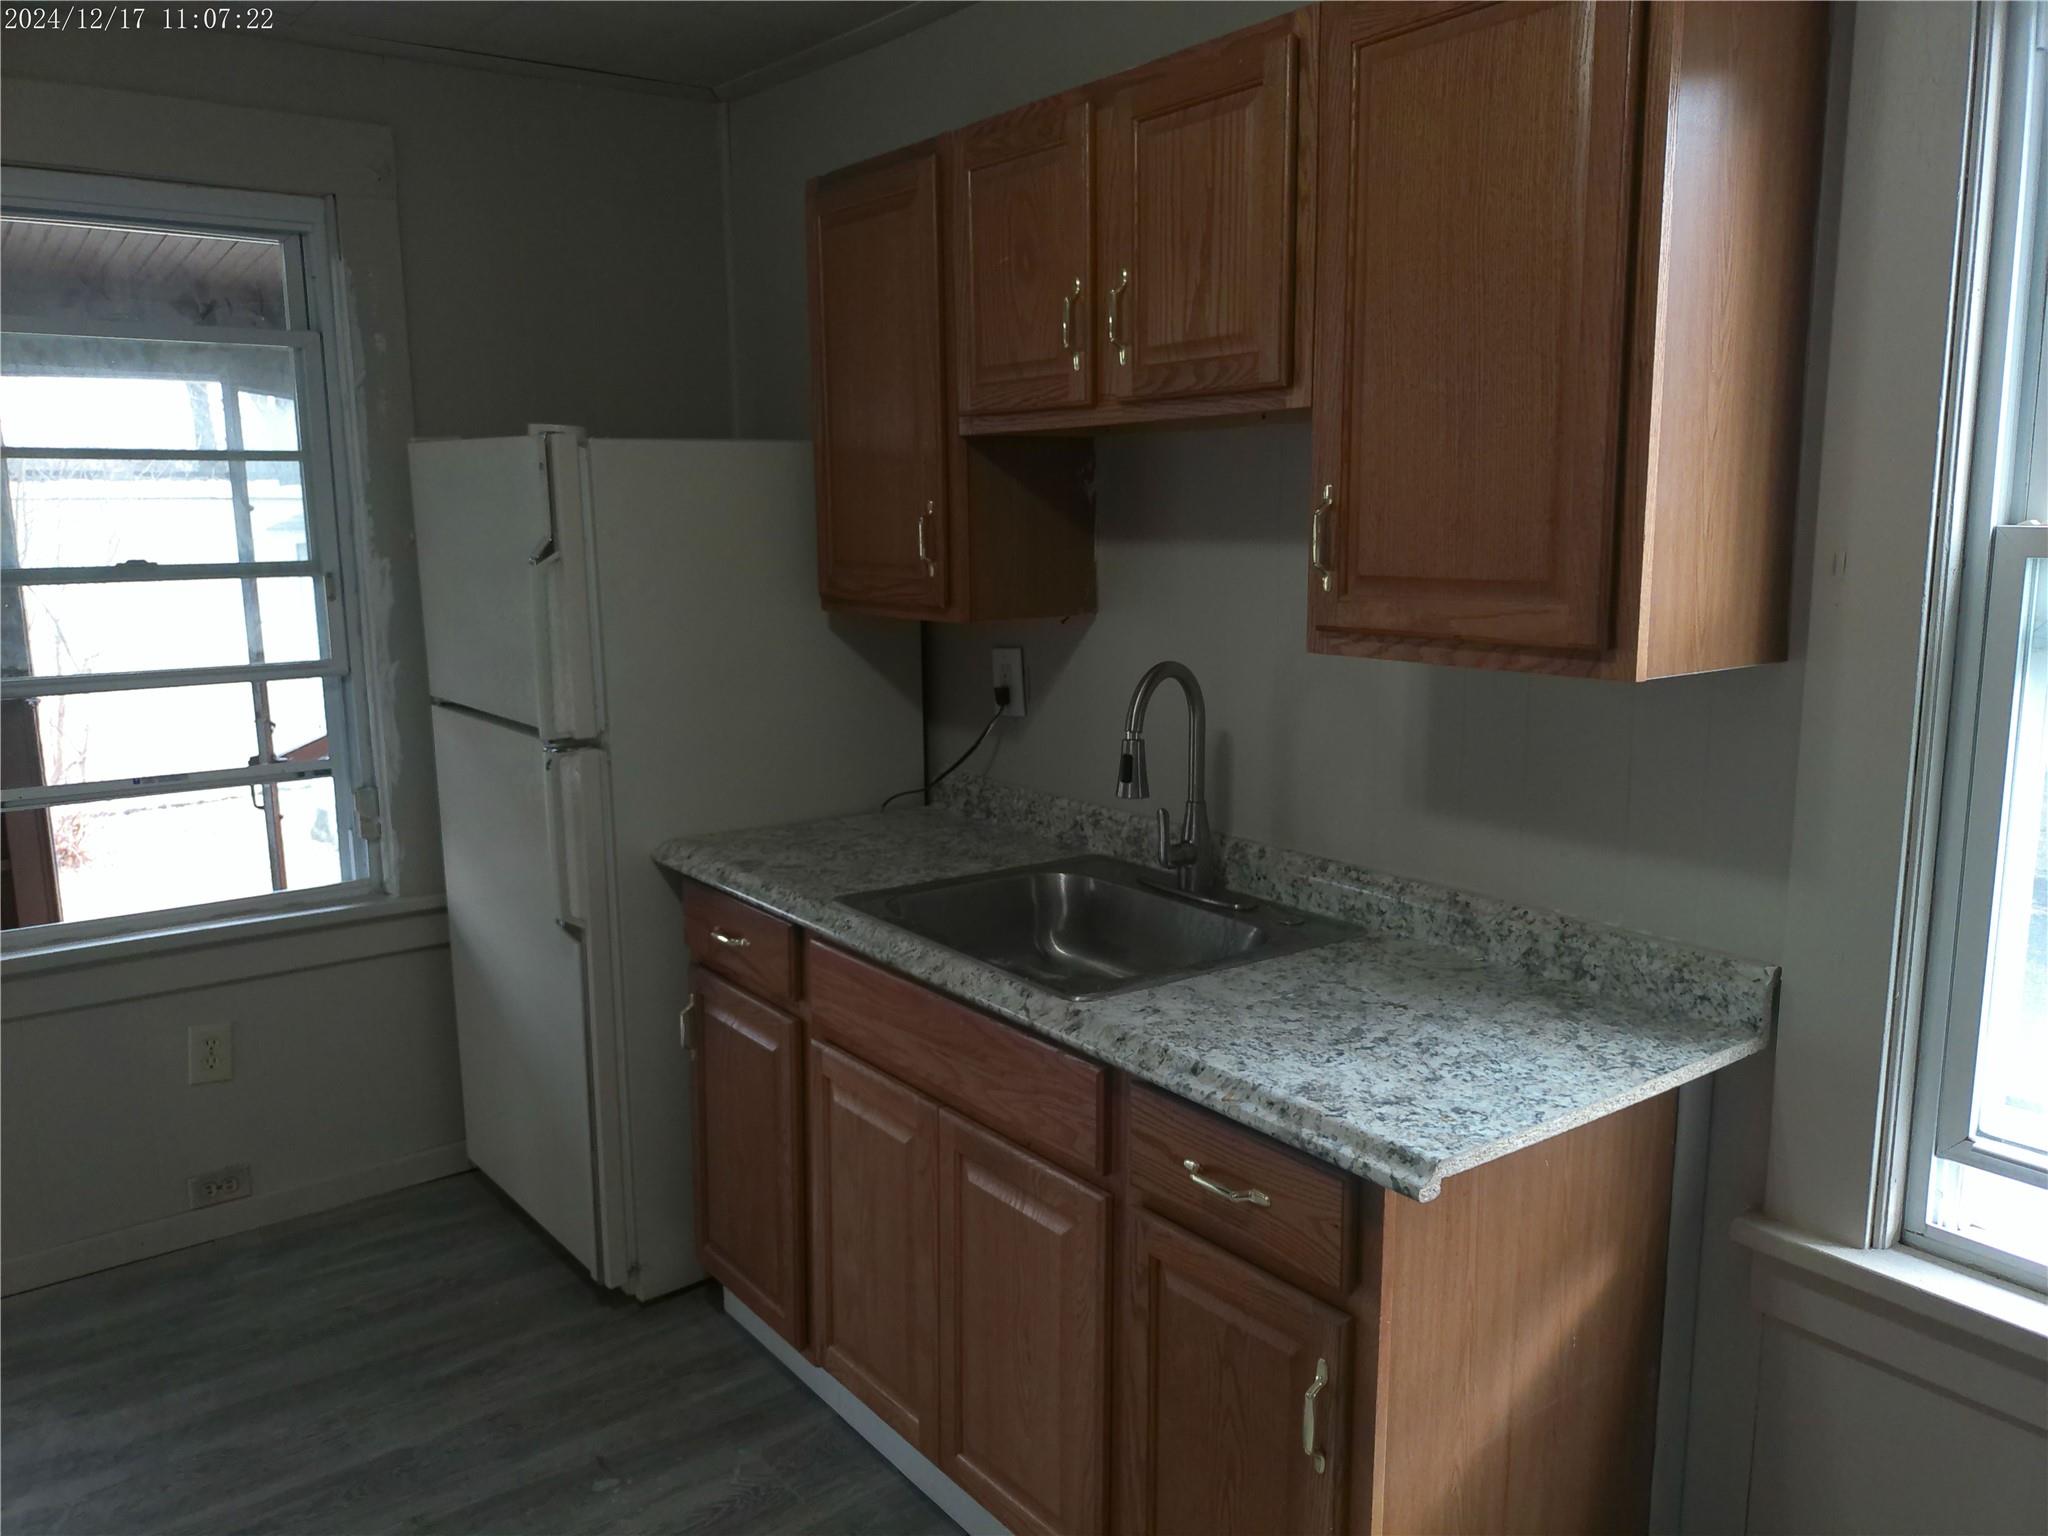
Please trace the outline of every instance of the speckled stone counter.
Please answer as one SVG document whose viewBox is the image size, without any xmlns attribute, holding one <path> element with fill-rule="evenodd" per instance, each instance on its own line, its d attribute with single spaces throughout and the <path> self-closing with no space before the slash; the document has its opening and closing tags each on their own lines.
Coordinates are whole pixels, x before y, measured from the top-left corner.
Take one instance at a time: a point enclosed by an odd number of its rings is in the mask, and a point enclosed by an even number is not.
<svg viewBox="0 0 2048 1536">
<path fill-rule="evenodd" d="M 1764 1049 L 1775 1000 L 1776 968 L 1235 839 L 1221 839 L 1232 888 L 1360 924 L 1361 938 L 1149 988 L 1070 1002 L 838 902 L 844 895 L 1033 863 L 1087 850 L 1144 861 L 1150 823 L 1121 811 L 968 781 L 933 806 L 675 840 L 655 851 L 659 864 L 776 912 L 836 944 L 1398 1192 L 1428 1201 L 1447 1177 L 1675 1087 Z"/>
</svg>

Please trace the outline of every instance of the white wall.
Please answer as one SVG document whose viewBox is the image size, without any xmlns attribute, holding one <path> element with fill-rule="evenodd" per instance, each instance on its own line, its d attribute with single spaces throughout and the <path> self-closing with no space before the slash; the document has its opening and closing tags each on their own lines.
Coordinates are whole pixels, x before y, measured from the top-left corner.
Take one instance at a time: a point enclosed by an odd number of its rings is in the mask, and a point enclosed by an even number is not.
<svg viewBox="0 0 2048 1536">
<path fill-rule="evenodd" d="M 518 432 L 531 420 L 573 422 L 612 435 L 724 435 L 729 427 L 716 114 L 670 98 L 233 36 L 13 34 L 4 53 L 9 161 L 340 196 L 337 209 L 352 291 L 372 308 L 360 337 L 370 444 L 368 658 L 384 719 L 379 758 L 404 895 L 432 899 L 441 881 L 404 442 L 411 436 Z M 445 919 L 412 903 L 377 921 L 159 957 L 27 975 L 10 967 L 0 1045 L 5 1141 L 0 1141 L 1 1285 L 17 1289 L 464 1167 Z M 187 1086 L 184 1038 L 192 1023 L 234 1024 L 236 1075 L 230 1084 Z M 252 1199 L 189 1213 L 185 1179 L 232 1162 L 252 1165 Z M 64 85 L 113 88 L 87 97 Z"/>
</svg>

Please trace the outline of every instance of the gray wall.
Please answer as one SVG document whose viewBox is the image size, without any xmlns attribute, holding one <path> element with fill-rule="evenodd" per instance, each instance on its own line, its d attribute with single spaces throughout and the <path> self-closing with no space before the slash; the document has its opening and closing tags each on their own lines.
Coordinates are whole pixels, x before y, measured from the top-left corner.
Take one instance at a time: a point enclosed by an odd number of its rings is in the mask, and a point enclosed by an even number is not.
<svg viewBox="0 0 2048 1536">
<path fill-rule="evenodd" d="M 417 433 L 436 436 L 516 433 L 533 421 L 572 423 L 612 436 L 726 435 L 730 425 L 716 111 L 707 105 L 623 90 L 326 49 L 248 34 L 10 32 L 3 67 L 13 75 L 389 125 L 395 141 Z"/>
</svg>

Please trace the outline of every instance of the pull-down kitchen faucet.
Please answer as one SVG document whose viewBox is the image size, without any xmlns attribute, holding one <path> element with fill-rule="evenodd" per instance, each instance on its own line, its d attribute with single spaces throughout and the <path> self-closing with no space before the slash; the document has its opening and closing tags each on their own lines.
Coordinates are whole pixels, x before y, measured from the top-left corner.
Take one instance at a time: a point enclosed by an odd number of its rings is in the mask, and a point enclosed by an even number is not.
<svg viewBox="0 0 2048 1536">
<path fill-rule="evenodd" d="M 1163 661 L 1151 667 L 1140 679 L 1132 696 L 1122 748 L 1116 794 L 1121 799 L 1149 799 L 1143 728 L 1147 707 L 1159 683 L 1170 679 L 1181 685 L 1188 711 L 1188 775 L 1187 800 L 1179 839 L 1170 838 L 1168 810 L 1157 811 L 1158 864 L 1173 873 L 1175 886 L 1181 893 L 1209 902 L 1235 906 L 1226 896 L 1204 796 L 1205 708 L 1201 687 L 1191 670 L 1177 661 Z"/>
</svg>

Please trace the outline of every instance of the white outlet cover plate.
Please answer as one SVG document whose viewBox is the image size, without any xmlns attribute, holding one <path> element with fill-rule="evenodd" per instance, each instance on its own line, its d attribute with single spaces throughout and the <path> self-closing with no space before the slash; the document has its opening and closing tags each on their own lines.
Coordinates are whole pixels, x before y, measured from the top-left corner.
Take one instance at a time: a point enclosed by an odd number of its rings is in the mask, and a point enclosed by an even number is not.
<svg viewBox="0 0 2048 1536">
<path fill-rule="evenodd" d="M 233 1076 L 233 1046 L 232 1025 L 194 1026 L 188 1030 L 188 1083 L 193 1085 L 229 1081 Z"/>
</svg>

